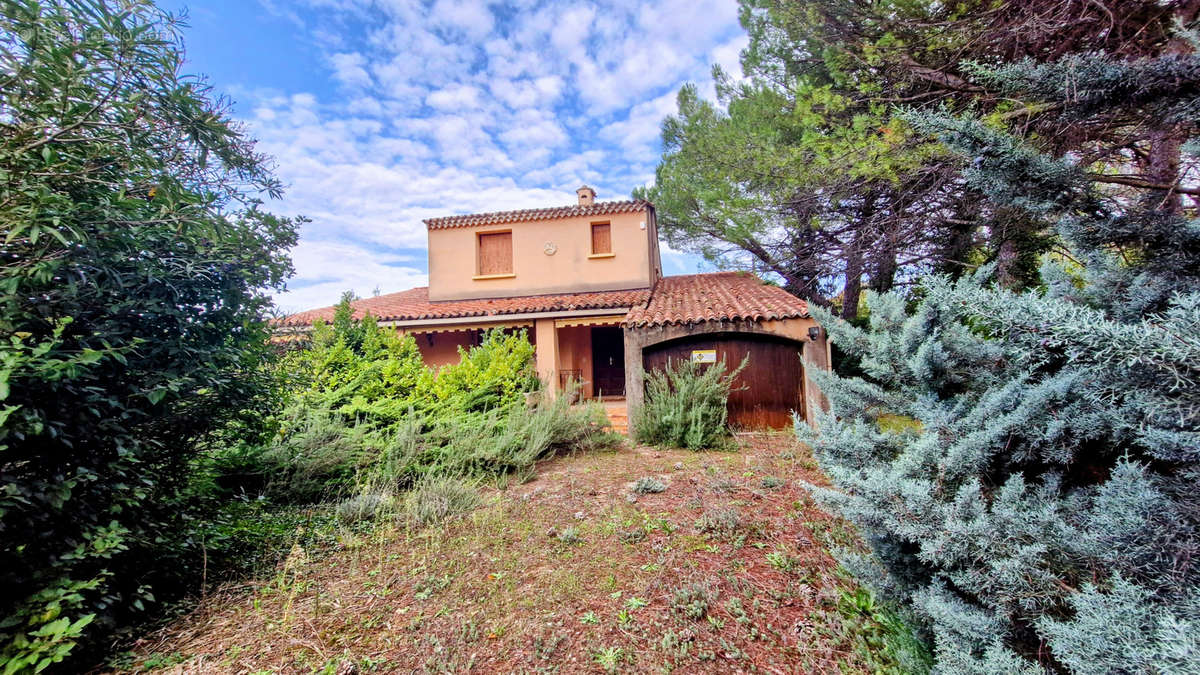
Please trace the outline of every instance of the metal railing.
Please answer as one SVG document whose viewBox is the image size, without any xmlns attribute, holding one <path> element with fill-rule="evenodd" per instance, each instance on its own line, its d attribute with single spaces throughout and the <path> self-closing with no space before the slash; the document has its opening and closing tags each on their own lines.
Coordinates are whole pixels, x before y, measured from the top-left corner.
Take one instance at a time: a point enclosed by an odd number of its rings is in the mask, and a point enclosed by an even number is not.
<svg viewBox="0 0 1200 675">
<path fill-rule="evenodd" d="M 558 371 L 559 381 L 559 386 L 560 390 L 565 390 L 571 383 L 580 383 L 582 380 L 582 370 L 578 369 L 561 369 Z"/>
</svg>

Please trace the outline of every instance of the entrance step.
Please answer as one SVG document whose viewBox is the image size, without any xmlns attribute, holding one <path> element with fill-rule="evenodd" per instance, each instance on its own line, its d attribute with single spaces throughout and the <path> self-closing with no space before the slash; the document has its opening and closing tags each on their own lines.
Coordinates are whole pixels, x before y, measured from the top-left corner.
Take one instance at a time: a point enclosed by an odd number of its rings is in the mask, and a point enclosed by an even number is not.
<svg viewBox="0 0 1200 675">
<path fill-rule="evenodd" d="M 624 400 L 607 400 L 602 402 L 609 421 L 614 431 L 623 435 L 628 435 L 629 429 L 629 425 L 627 407 Z"/>
</svg>

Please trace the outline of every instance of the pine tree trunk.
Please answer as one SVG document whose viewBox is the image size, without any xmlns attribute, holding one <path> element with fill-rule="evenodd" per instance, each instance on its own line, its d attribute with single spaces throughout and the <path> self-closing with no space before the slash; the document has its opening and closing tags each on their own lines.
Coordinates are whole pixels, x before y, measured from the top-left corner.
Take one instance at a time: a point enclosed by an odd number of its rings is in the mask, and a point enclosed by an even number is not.
<svg viewBox="0 0 1200 675">
<path fill-rule="evenodd" d="M 894 232 L 884 232 L 880 238 L 877 250 L 873 256 L 873 263 L 870 278 L 870 288 L 877 293 L 883 293 L 891 290 L 894 284 L 896 271 L 898 267 L 897 260 L 898 248 L 896 244 Z"/>
<path fill-rule="evenodd" d="M 1171 129 L 1157 129 L 1149 134 L 1149 150 L 1146 165 L 1147 181 L 1156 184 L 1174 186 L 1178 182 L 1181 162 L 1181 148 L 1183 141 L 1178 131 Z M 1172 190 L 1156 190 L 1152 192 L 1154 201 L 1153 208 L 1169 213 L 1177 212 L 1182 206 L 1181 194 Z"/>
<path fill-rule="evenodd" d="M 949 229 L 943 245 L 938 255 L 938 271 L 957 279 L 968 269 L 968 260 L 975 245 L 975 238 L 978 226 L 974 220 L 963 219 L 954 223 Z"/>
<path fill-rule="evenodd" d="M 864 257 L 863 252 L 866 226 L 861 223 L 855 230 L 851 243 L 845 251 L 845 283 L 842 295 L 843 303 L 841 317 L 848 320 L 857 318 L 862 286 L 862 278 L 864 270 Z"/>
</svg>

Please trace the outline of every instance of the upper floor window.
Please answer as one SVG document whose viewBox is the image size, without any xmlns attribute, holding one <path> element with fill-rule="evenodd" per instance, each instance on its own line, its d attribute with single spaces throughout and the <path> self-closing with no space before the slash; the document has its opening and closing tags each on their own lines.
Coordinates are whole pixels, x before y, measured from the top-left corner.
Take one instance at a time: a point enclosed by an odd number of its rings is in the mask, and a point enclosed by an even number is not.
<svg viewBox="0 0 1200 675">
<path fill-rule="evenodd" d="M 594 223 L 591 225 L 592 255 L 599 255 L 612 254 L 611 235 L 611 227 L 609 223 Z"/>
<path fill-rule="evenodd" d="M 478 234 L 478 276 L 507 275 L 513 274 L 513 256 L 512 235 L 511 231 L 501 232 L 482 233 Z"/>
</svg>

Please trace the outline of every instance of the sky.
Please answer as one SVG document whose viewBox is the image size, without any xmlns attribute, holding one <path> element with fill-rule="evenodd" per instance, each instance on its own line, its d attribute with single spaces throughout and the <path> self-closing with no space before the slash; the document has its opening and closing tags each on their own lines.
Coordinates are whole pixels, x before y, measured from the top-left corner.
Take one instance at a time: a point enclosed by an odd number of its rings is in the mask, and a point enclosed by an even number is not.
<svg viewBox="0 0 1200 675">
<path fill-rule="evenodd" d="M 171 12 L 186 11 L 187 72 L 206 75 L 216 91 L 232 98 L 234 115 L 259 142 L 258 150 L 275 157 L 277 174 L 289 188 L 283 200 L 268 205 L 273 213 L 310 217 L 292 254 L 297 274 L 276 301 L 287 312 L 334 304 L 345 289 L 363 296 L 404 290 L 427 284 L 425 217 L 571 204 L 581 183 L 594 187 L 600 200 L 628 199 L 634 187 L 652 183 L 661 148 L 660 122 L 676 110 L 675 95 L 684 82 L 694 82 L 711 98 L 712 64 L 737 74 L 739 52 L 747 43 L 734 0 L 694 0 L 571 2 L 448 0 L 169 0 L 159 3 Z M 693 273 L 703 266 L 700 259 L 664 248 L 665 274 Z"/>
</svg>

